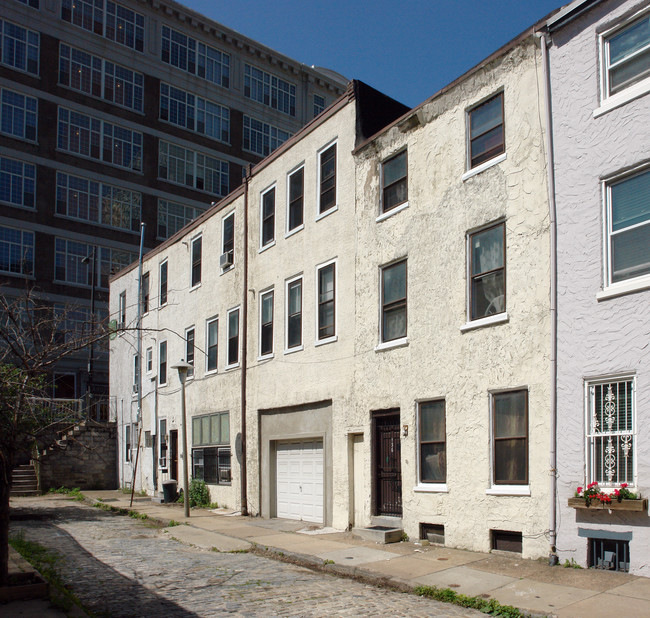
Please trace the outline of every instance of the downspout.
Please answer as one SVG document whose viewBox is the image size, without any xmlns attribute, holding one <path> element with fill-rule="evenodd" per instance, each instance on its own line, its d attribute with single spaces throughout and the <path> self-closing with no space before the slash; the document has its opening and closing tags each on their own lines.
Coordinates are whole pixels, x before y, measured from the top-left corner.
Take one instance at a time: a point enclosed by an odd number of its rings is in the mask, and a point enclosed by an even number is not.
<svg viewBox="0 0 650 618">
<path fill-rule="evenodd" d="M 550 64 L 548 52 L 548 41 L 545 33 L 538 33 L 541 44 L 544 88 L 544 96 L 546 121 L 545 142 L 547 158 L 547 171 L 549 210 L 550 238 L 550 302 L 551 324 L 551 353 L 550 357 L 551 389 L 550 457 L 549 468 L 550 481 L 549 558 L 549 564 L 553 566 L 558 564 L 558 558 L 556 549 L 557 531 L 557 381 L 557 249 L 557 231 L 554 170 L 552 108 L 550 76 Z"/>
<path fill-rule="evenodd" d="M 248 193 L 251 168 L 248 164 L 244 169 L 244 203 L 243 226 L 243 288 L 241 329 L 242 335 L 241 392 L 241 465 L 240 469 L 241 479 L 241 515 L 248 516 L 247 493 L 247 425 L 246 421 L 247 411 L 247 401 L 246 397 L 247 387 L 247 344 L 248 322 L 247 318 L 248 310 Z"/>
</svg>

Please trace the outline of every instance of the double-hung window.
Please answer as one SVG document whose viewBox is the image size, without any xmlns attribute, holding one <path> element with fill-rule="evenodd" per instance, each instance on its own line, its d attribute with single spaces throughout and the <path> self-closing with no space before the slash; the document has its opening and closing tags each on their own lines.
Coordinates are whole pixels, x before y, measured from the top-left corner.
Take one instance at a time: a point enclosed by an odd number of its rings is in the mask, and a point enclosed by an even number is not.
<svg viewBox="0 0 650 618">
<path fill-rule="evenodd" d="M 7 203 L 13 206 L 23 207 L 33 209 L 35 205 L 36 166 L 16 160 L 0 156 L 0 201 Z"/>
<path fill-rule="evenodd" d="M 191 379 L 194 375 L 195 353 L 195 330 L 193 326 L 185 330 L 185 361 L 192 367 L 187 370 L 187 377 Z"/>
<path fill-rule="evenodd" d="M 133 385 L 132 389 L 134 394 L 137 394 L 139 390 L 140 380 L 140 360 L 137 354 L 133 358 Z"/>
<path fill-rule="evenodd" d="M 333 262 L 318 268 L 317 273 L 317 280 L 318 320 L 317 333 L 318 341 L 324 342 L 336 336 L 335 324 L 336 308 L 335 304 L 336 276 L 335 270 L 336 264 Z"/>
<path fill-rule="evenodd" d="M 168 448 L 167 443 L 168 439 L 167 432 L 167 419 L 160 419 L 159 424 L 159 466 L 162 470 L 167 468 L 167 452 Z"/>
<path fill-rule="evenodd" d="M 218 335 L 218 318 L 214 318 L 207 321 L 206 326 L 206 372 L 217 371 Z"/>
<path fill-rule="evenodd" d="M 604 82 L 603 94 L 605 98 L 618 93 L 650 77 L 650 13 L 646 12 L 643 16 L 620 28 L 604 38 Z"/>
<path fill-rule="evenodd" d="M 267 357 L 273 355 L 273 325 L 274 303 L 274 294 L 272 289 L 270 291 L 260 294 L 260 357 Z"/>
<path fill-rule="evenodd" d="M 397 263 L 384 267 L 381 272 L 381 342 L 387 342 L 402 339 L 407 336 L 407 261 L 403 260 Z"/>
<path fill-rule="evenodd" d="M 505 267 L 505 223 L 502 222 L 475 232 L 468 235 L 469 247 L 469 319 L 474 320 L 505 312 L 506 308 L 505 295 L 506 290 Z"/>
<path fill-rule="evenodd" d="M 119 321 L 118 328 L 124 329 L 126 325 L 126 291 L 122 291 L 119 296 L 118 317 Z"/>
<path fill-rule="evenodd" d="M 318 213 L 323 214 L 336 207 L 337 191 L 337 184 L 336 180 L 337 172 L 337 145 L 334 143 L 319 153 L 319 190 Z"/>
<path fill-rule="evenodd" d="M 210 484 L 229 484 L 231 480 L 231 464 L 229 412 L 222 412 L 214 414 L 204 415 L 192 418 L 192 466 L 193 478 L 201 479 Z"/>
<path fill-rule="evenodd" d="M 32 276 L 34 273 L 34 261 L 35 237 L 33 232 L 2 226 L 0 229 L 0 272 L 26 276 Z"/>
<path fill-rule="evenodd" d="M 150 306 L 150 276 L 148 272 L 142 275 L 141 290 L 141 310 L 143 314 L 148 313 Z"/>
<path fill-rule="evenodd" d="M 445 401 L 441 400 L 420 402 L 418 406 L 419 435 L 419 448 L 420 462 L 419 469 L 420 475 L 419 482 L 425 484 L 446 482 L 446 434 Z"/>
<path fill-rule="evenodd" d="M 37 75 L 39 75 L 40 35 L 36 32 L 0 19 L 0 63 L 18 70 Z"/>
<path fill-rule="evenodd" d="M 286 325 L 286 346 L 287 350 L 292 350 L 302 348 L 302 278 L 297 278 L 287 282 L 286 295 L 287 324 Z"/>
<path fill-rule="evenodd" d="M 314 93 L 313 98 L 313 117 L 317 116 L 324 111 L 326 106 L 326 102 L 325 97 Z"/>
<path fill-rule="evenodd" d="M 469 169 L 474 168 L 491 159 L 505 152 L 503 92 L 502 92 L 469 110 L 468 115 L 468 151 Z"/>
<path fill-rule="evenodd" d="M 408 197 L 407 156 L 407 151 L 405 150 L 382 163 L 382 212 L 385 213 L 403 204 L 407 203 Z"/>
<path fill-rule="evenodd" d="M 31 141 L 36 141 L 37 135 L 37 126 L 38 102 L 36 98 L 28 96 L 3 88 L 1 92 L 0 104 L 1 108 L 0 131 L 5 134 L 20 139 Z"/>
<path fill-rule="evenodd" d="M 303 225 L 304 213 L 304 166 L 288 175 L 288 203 L 287 226 L 287 233 L 298 229 Z"/>
<path fill-rule="evenodd" d="M 650 168 L 640 173 L 606 185 L 606 203 L 607 271 L 606 284 L 613 284 L 650 274 Z"/>
<path fill-rule="evenodd" d="M 146 350 L 146 371 L 147 373 L 151 373 L 153 369 L 153 348 L 149 346 Z"/>
<path fill-rule="evenodd" d="M 227 338 L 228 342 L 227 351 L 227 366 L 236 366 L 239 362 L 239 308 L 228 310 L 227 321 Z"/>
<path fill-rule="evenodd" d="M 223 271 L 232 268 L 234 264 L 234 227 L 235 213 L 233 212 L 222 219 L 222 255 L 221 262 Z"/>
<path fill-rule="evenodd" d="M 201 282 L 201 269 L 202 247 L 202 237 L 199 236 L 191 241 L 191 287 L 197 287 Z"/>
<path fill-rule="evenodd" d="M 492 439 L 493 461 L 493 481 L 495 485 L 528 485 L 528 391 L 520 390 L 492 394 Z"/>
<path fill-rule="evenodd" d="M 167 382 L 167 341 L 161 341 L 159 344 L 159 351 L 158 358 L 159 362 L 158 381 L 159 385 L 164 386 Z"/>
<path fill-rule="evenodd" d="M 586 383 L 587 413 L 586 425 L 587 429 L 586 443 L 587 459 L 587 482 L 595 482 L 604 487 L 616 487 L 624 483 L 635 485 L 634 469 L 636 447 L 635 438 L 636 407 L 635 402 L 635 380 L 632 376 L 613 380 L 603 380 Z"/>
<path fill-rule="evenodd" d="M 261 201 L 261 221 L 260 244 L 261 248 L 271 245 L 275 239 L 275 186 L 262 194 Z"/>
<path fill-rule="evenodd" d="M 168 261 L 166 260 L 160 264 L 159 271 L 159 306 L 161 307 L 167 304 L 168 288 Z"/>
<path fill-rule="evenodd" d="M 131 436 L 131 424 L 127 424 L 125 427 L 125 461 L 128 462 L 131 460 L 131 451 L 132 447 Z"/>
</svg>

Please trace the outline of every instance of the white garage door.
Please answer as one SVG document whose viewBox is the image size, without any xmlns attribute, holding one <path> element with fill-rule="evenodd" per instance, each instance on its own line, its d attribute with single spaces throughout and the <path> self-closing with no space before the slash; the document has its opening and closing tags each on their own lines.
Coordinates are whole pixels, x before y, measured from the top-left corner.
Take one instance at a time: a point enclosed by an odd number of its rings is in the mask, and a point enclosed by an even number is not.
<svg viewBox="0 0 650 618">
<path fill-rule="evenodd" d="M 321 439 L 311 441 L 277 443 L 277 517 L 323 523 L 323 443 Z"/>
</svg>

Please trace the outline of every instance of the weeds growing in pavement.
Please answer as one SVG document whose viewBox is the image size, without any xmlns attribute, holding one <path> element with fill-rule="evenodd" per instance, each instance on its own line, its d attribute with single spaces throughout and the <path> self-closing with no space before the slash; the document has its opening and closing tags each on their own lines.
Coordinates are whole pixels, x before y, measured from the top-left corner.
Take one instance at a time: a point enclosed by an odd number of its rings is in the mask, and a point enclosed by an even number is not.
<svg viewBox="0 0 650 618">
<path fill-rule="evenodd" d="M 522 616 L 520 610 L 512 606 L 500 604 L 496 599 L 486 599 L 479 597 L 460 594 L 448 588 L 440 588 L 433 586 L 418 586 L 414 588 L 415 594 L 440 601 L 457 605 L 463 607 L 475 609 L 486 614 L 506 618 L 517 618 Z"/>
</svg>

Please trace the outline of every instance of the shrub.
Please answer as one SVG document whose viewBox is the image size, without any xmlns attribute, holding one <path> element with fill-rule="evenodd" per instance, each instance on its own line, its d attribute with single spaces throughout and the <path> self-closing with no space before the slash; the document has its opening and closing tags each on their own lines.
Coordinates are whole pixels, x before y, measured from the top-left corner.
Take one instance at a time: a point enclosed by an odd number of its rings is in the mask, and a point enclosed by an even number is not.
<svg viewBox="0 0 650 618">
<path fill-rule="evenodd" d="M 209 490 L 204 481 L 200 479 L 192 479 L 189 486 L 189 492 L 188 494 L 190 507 L 206 507 L 210 505 L 211 501 Z"/>
</svg>

